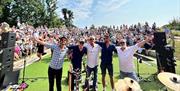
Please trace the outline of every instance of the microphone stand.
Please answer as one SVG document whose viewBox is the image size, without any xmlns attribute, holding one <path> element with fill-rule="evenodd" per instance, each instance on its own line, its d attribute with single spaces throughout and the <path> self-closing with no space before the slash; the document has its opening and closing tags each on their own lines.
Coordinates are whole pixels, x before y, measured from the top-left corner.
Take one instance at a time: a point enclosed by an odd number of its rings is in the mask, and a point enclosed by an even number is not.
<svg viewBox="0 0 180 91">
<path fill-rule="evenodd" d="M 142 57 L 137 57 L 137 75 L 139 79 L 139 81 L 150 82 L 150 80 L 146 79 L 145 79 L 141 76 L 140 76 L 139 63 L 142 63 Z"/>
<path fill-rule="evenodd" d="M 21 90 L 22 89 L 26 89 L 29 85 L 25 82 L 25 76 L 26 64 L 26 58 L 27 54 L 26 54 L 23 60 L 24 61 L 23 70 L 23 79 L 21 84 L 20 85 Z"/>
</svg>

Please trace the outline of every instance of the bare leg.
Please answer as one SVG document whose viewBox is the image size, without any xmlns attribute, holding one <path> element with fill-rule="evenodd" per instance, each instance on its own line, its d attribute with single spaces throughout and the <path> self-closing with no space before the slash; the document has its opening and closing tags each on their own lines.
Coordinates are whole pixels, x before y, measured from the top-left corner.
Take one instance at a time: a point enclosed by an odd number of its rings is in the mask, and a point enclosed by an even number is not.
<svg viewBox="0 0 180 91">
<path fill-rule="evenodd" d="M 110 78 L 111 88 L 114 89 L 114 84 L 113 77 L 111 75 Z"/>
<path fill-rule="evenodd" d="M 102 75 L 102 83 L 104 89 L 106 86 L 105 75 Z"/>
</svg>

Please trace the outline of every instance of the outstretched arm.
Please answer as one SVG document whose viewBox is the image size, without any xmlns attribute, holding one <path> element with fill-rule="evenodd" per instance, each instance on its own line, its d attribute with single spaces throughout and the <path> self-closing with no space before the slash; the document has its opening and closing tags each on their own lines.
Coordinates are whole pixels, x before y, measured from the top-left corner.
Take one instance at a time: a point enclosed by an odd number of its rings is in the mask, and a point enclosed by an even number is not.
<svg viewBox="0 0 180 91">
<path fill-rule="evenodd" d="M 39 40 L 39 37 L 34 37 L 34 40 L 38 43 L 42 45 L 46 45 L 46 42 L 45 42 L 41 40 Z"/>
<path fill-rule="evenodd" d="M 49 48 L 53 49 L 59 45 L 57 45 L 49 43 L 47 43 L 39 39 L 39 37 L 35 36 L 34 39 L 36 42 L 42 45 L 43 45 L 47 48 Z"/>
<path fill-rule="evenodd" d="M 146 36 L 146 39 L 138 43 L 137 46 L 140 47 L 144 46 L 144 44 L 152 40 L 154 38 L 152 36 L 148 36 L 147 38 Z"/>
</svg>

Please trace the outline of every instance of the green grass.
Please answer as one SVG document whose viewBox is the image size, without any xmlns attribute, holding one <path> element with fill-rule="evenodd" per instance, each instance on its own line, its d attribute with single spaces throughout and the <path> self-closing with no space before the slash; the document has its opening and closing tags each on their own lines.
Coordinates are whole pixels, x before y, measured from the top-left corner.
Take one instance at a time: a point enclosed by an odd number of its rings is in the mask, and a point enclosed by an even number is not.
<svg viewBox="0 0 180 91">
<path fill-rule="evenodd" d="M 171 30 L 173 35 L 176 36 L 180 36 L 180 31 L 178 30 Z M 162 32 L 165 30 L 161 29 L 158 31 Z"/>
<path fill-rule="evenodd" d="M 48 91 L 48 74 L 47 76 L 48 67 L 50 59 L 50 55 L 46 55 L 42 60 L 43 61 L 37 62 L 31 65 L 26 68 L 26 74 L 25 78 L 30 78 L 25 80 L 29 85 L 29 87 L 25 90 L 28 91 Z M 153 80 L 153 75 L 152 74 L 156 73 L 156 65 L 151 62 L 149 63 L 153 65 L 151 66 L 148 65 L 143 63 L 139 65 L 140 69 L 140 74 L 143 78 L 147 78 L 152 80 L 154 81 L 150 82 L 140 82 L 140 84 L 143 90 L 146 91 L 155 91 L 159 90 L 164 86 L 156 79 L 157 80 Z M 63 70 L 62 87 L 62 91 L 68 91 L 68 85 L 66 84 L 65 80 L 67 76 L 67 70 L 68 72 L 70 62 L 67 60 L 66 59 L 63 66 Z M 114 75 L 115 81 L 113 82 L 117 82 L 117 81 L 119 77 L 119 69 L 118 60 L 117 56 L 114 56 L 113 66 L 114 68 Z M 102 91 L 101 76 L 100 68 L 98 68 L 98 82 L 101 84 L 98 84 L 98 87 L 99 91 Z M 111 89 L 108 75 L 106 76 L 107 84 L 107 91 L 111 91 Z M 180 61 L 176 61 L 177 65 L 176 68 L 177 74 L 180 74 Z M 22 71 L 21 73 L 21 79 L 22 77 Z M 134 61 L 135 63 L 136 65 L 136 61 Z M 20 81 L 21 82 L 22 78 Z"/>
<path fill-rule="evenodd" d="M 180 41 L 175 41 L 175 56 L 179 61 L 180 59 Z"/>
<path fill-rule="evenodd" d="M 180 36 L 180 31 L 176 30 L 172 30 L 173 35 L 176 36 Z"/>
</svg>

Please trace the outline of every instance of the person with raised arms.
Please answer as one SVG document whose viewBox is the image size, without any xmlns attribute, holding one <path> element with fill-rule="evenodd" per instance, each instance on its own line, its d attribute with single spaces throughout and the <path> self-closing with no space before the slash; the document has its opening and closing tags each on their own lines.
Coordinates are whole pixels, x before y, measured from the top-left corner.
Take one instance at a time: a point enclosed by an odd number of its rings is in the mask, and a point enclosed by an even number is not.
<svg viewBox="0 0 180 91">
<path fill-rule="evenodd" d="M 137 50 L 141 47 L 146 43 L 152 40 L 153 37 L 149 37 L 151 36 L 147 37 L 145 38 L 147 39 L 140 41 L 141 42 L 134 44 L 136 45 L 130 46 L 128 47 L 126 43 L 126 40 L 124 39 L 120 39 L 119 42 L 120 48 L 119 46 L 117 47 L 116 47 L 118 55 L 119 60 L 120 74 L 120 79 L 123 79 L 125 77 L 129 77 L 137 81 L 139 81 L 139 80 L 134 70 L 133 56 Z"/>
<path fill-rule="evenodd" d="M 115 46 L 116 45 L 111 44 L 110 38 L 109 34 L 106 34 L 104 37 L 104 42 L 96 42 L 97 44 L 101 46 L 102 50 L 101 51 L 101 62 L 100 66 L 101 70 L 102 78 L 103 91 L 106 91 L 106 83 L 105 79 L 106 73 L 106 69 L 107 69 L 109 74 L 110 80 L 112 91 L 116 91 L 114 89 L 113 72 L 113 62 L 112 64 L 113 58 L 113 52 L 117 53 Z"/>
<path fill-rule="evenodd" d="M 67 53 L 68 49 L 66 46 L 66 39 L 67 41 L 66 37 L 60 37 L 57 44 L 53 44 L 47 43 L 43 41 L 39 40 L 40 39 L 36 36 L 35 35 L 34 39 L 36 42 L 40 44 L 46 46 L 44 47 L 51 48 L 53 51 L 53 53 L 51 61 L 49 65 L 48 71 L 49 87 L 49 91 L 53 91 L 54 89 L 54 80 L 56 77 L 56 83 L 57 91 L 61 91 L 61 84 L 62 72 L 64 59 Z"/>
</svg>

